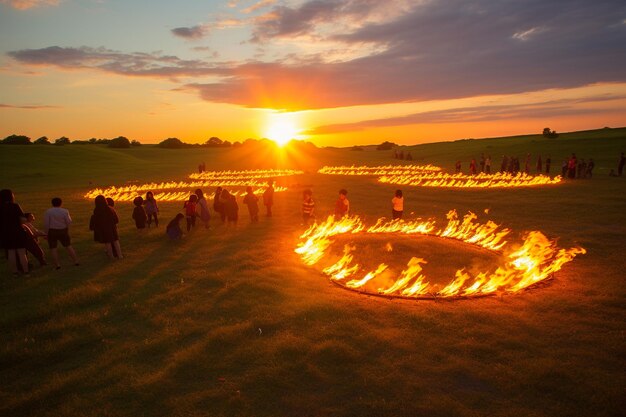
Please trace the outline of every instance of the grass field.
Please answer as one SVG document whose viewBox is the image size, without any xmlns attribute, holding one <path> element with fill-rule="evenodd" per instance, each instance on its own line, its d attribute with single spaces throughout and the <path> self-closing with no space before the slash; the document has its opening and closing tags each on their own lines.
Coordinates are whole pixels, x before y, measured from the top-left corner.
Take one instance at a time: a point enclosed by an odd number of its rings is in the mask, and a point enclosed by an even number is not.
<svg viewBox="0 0 626 417">
<path fill-rule="evenodd" d="M 367 165 L 395 163 L 388 152 L 321 149 L 299 153 L 251 155 L 244 148 L 164 150 L 149 146 L 118 151 L 100 146 L 0 146 L 0 188 L 12 188 L 21 207 L 41 219 L 52 197 L 61 196 L 74 219 L 71 235 L 82 264 L 75 268 L 62 250 L 63 269 L 35 268 L 29 278 L 12 278 L 4 259 L 0 263 L 0 416 L 527 416 L 622 416 L 626 403 L 624 252 L 626 248 L 626 178 L 609 178 L 621 151 L 626 151 L 626 128 L 565 134 L 555 140 L 532 136 L 428 144 L 409 148 L 416 161 L 437 164 L 449 171 L 460 158 L 465 172 L 470 158 L 489 153 L 498 168 L 501 155 L 551 154 L 554 173 L 570 152 L 596 161 L 595 177 L 543 188 L 496 190 L 464 190 L 405 188 L 405 213 L 444 220 L 447 210 L 473 211 L 513 229 L 515 237 L 528 230 L 540 230 L 566 248 L 579 245 L 589 252 L 566 265 L 547 286 L 518 294 L 454 302 L 386 300 L 341 290 L 324 279 L 316 269 L 303 265 L 293 250 L 300 232 L 300 195 L 303 187 L 313 188 L 318 217 L 331 212 L 339 188 L 348 188 L 352 210 L 370 222 L 388 214 L 395 186 L 375 183 L 375 179 L 316 175 L 322 165 L 354 164 Z M 167 242 L 162 227 L 137 233 L 131 218 L 132 204 L 117 203 L 121 241 L 126 259 L 110 263 L 87 229 L 93 203 L 81 197 L 91 187 L 186 178 L 204 160 L 209 170 L 290 167 L 305 169 L 304 175 L 287 179 L 291 191 L 276 194 L 275 216 L 250 226 L 245 208 L 240 202 L 240 225 L 236 230 L 213 223 L 211 231 L 195 230 L 181 242 Z M 405 252 L 422 250 L 443 262 L 464 256 L 440 244 L 402 242 Z M 181 203 L 160 203 L 163 224 L 181 210 Z"/>
</svg>

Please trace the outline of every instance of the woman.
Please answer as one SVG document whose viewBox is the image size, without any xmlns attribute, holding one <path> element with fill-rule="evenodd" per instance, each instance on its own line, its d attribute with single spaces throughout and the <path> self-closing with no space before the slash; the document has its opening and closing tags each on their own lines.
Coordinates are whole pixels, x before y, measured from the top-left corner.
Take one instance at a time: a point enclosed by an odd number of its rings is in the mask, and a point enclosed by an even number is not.
<svg viewBox="0 0 626 417">
<path fill-rule="evenodd" d="M 197 204 L 198 212 L 200 219 L 204 224 L 206 229 L 210 228 L 209 227 L 210 217 L 210 213 L 207 201 L 206 200 L 201 189 L 196 189 L 195 193 L 198 198 Z"/>
<path fill-rule="evenodd" d="M 114 209 L 107 205 L 106 198 L 102 195 L 95 197 L 95 207 L 90 222 L 90 228 L 94 233 L 94 241 L 104 244 L 106 253 L 110 259 L 114 259 L 116 254 L 119 259 L 123 258 L 116 225 L 119 221 L 118 217 Z"/>
<path fill-rule="evenodd" d="M 11 190 L 4 189 L 0 191 L 0 247 L 6 250 L 10 268 L 14 275 L 18 275 L 17 263 L 19 258 L 19 262 L 25 275 L 29 273 L 27 256 L 26 255 L 26 244 L 27 236 L 22 226 L 26 221 L 24 214 L 20 206 L 14 202 L 14 196 Z"/>
<path fill-rule="evenodd" d="M 215 192 L 214 197 L 213 207 L 216 212 L 219 213 L 222 223 L 225 223 L 226 219 L 226 215 L 224 207 L 224 203 L 222 200 L 222 187 L 217 187 Z"/>
</svg>

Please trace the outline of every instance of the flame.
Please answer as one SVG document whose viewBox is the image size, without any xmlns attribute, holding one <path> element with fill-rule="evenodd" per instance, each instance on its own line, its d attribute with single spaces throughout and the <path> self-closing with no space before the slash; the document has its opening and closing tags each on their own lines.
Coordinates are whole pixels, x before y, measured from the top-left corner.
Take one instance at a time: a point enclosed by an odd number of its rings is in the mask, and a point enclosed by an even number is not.
<svg viewBox="0 0 626 417">
<path fill-rule="evenodd" d="M 333 167 L 325 166 L 317 171 L 321 174 L 332 175 L 380 176 L 385 175 L 410 175 L 419 172 L 436 172 L 441 171 L 440 167 L 429 165 L 391 165 L 370 167 L 366 166 L 341 166 Z"/>
<path fill-rule="evenodd" d="M 188 199 L 190 193 L 195 189 L 213 187 L 239 187 L 243 190 L 228 190 L 232 195 L 239 196 L 244 194 L 243 188 L 250 186 L 255 194 L 261 194 L 268 185 L 271 178 L 302 174 L 302 171 L 292 170 L 278 170 L 271 169 L 265 170 L 221 171 L 214 171 L 190 174 L 189 178 L 196 181 L 168 181 L 157 183 L 136 184 L 123 186 L 113 186 L 106 188 L 96 188 L 87 192 L 83 198 L 92 199 L 99 195 L 103 195 L 117 201 L 131 201 L 136 197 L 152 191 L 157 201 L 184 201 Z M 283 192 L 289 188 L 283 186 L 274 186 L 275 192 Z"/>
<path fill-rule="evenodd" d="M 464 269 L 458 269 L 449 284 L 437 291 L 426 281 L 426 277 L 422 272 L 422 266 L 427 261 L 413 256 L 407 266 L 389 286 L 378 285 L 378 294 L 392 296 L 414 298 L 427 298 L 472 297 L 504 292 L 513 293 L 529 287 L 549 278 L 577 255 L 586 253 L 585 249 L 579 247 L 560 249 L 540 231 L 531 231 L 523 236 L 523 242 L 514 250 L 504 239 L 511 232 L 490 220 L 484 223 L 477 222 L 477 216 L 469 211 L 460 221 L 455 210 L 447 212 L 447 224 L 438 230 L 435 220 L 423 220 L 417 219 L 409 221 L 379 219 L 374 226 L 366 227 L 359 217 L 355 216 L 335 220 L 333 216 L 321 223 L 313 225 L 300 236 L 301 240 L 295 251 L 307 265 L 313 265 L 325 259 L 327 249 L 332 245 L 336 236 L 344 234 L 419 234 L 452 239 L 485 248 L 499 255 L 506 261 L 492 272 L 481 272 L 473 275 Z M 354 260 L 352 253 L 356 250 L 355 246 L 345 245 L 343 257 L 330 266 L 323 269 L 323 273 L 336 282 L 361 273 L 362 269 Z M 375 270 L 367 272 L 362 278 L 349 281 L 341 285 L 364 292 L 363 287 L 368 283 L 375 283 L 389 267 L 382 262 Z"/>
</svg>

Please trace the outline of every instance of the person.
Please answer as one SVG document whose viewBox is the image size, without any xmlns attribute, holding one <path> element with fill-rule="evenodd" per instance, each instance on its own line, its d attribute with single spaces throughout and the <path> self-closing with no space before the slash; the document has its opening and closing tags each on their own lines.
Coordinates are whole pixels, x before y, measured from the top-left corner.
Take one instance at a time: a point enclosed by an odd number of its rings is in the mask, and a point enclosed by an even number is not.
<svg viewBox="0 0 626 417">
<path fill-rule="evenodd" d="M 117 225 L 119 221 L 116 211 L 106 203 L 106 198 L 102 195 L 98 195 L 94 201 L 95 206 L 90 221 L 89 227 L 94 233 L 94 241 L 103 244 L 107 255 L 110 259 L 118 258 L 123 260 L 123 257 L 117 229 Z"/>
<path fill-rule="evenodd" d="M 569 163 L 567 157 L 563 162 L 561 168 L 562 178 L 567 178 L 568 170 Z"/>
<path fill-rule="evenodd" d="M 588 178 L 592 178 L 593 170 L 595 166 L 595 164 L 592 158 L 590 158 L 588 163 L 587 164 L 586 174 L 585 177 Z"/>
<path fill-rule="evenodd" d="M 306 188 L 303 192 L 302 215 L 303 223 L 306 225 L 310 224 L 315 218 L 314 213 L 315 204 L 312 195 L 312 190 Z"/>
<path fill-rule="evenodd" d="M 587 165 L 584 159 L 582 159 L 578 162 L 577 169 L 577 178 L 585 178 L 586 173 L 587 169 Z"/>
<path fill-rule="evenodd" d="M 105 199 L 108 206 L 114 209 L 115 205 L 115 204 L 114 200 L 110 197 L 106 197 Z"/>
<path fill-rule="evenodd" d="M 507 171 L 509 164 L 508 158 L 506 155 L 502 155 L 502 159 L 500 171 L 501 172 L 503 173 Z"/>
<path fill-rule="evenodd" d="M 545 172 L 548 176 L 550 174 L 551 160 L 551 159 L 550 155 L 548 155 L 545 161 Z"/>
<path fill-rule="evenodd" d="M 136 206 L 133 210 L 132 218 L 134 219 L 135 223 L 137 229 L 141 230 L 146 228 L 147 218 L 147 214 L 144 207 L 144 199 L 140 196 L 134 197 L 133 204 Z"/>
<path fill-rule="evenodd" d="M 398 189 L 398 190 L 395 191 L 395 194 L 391 201 L 392 203 L 392 220 L 401 219 L 403 215 L 403 195 L 402 191 Z"/>
<path fill-rule="evenodd" d="M 196 208 L 198 198 L 195 194 L 191 194 L 188 200 L 184 203 L 183 207 L 185 211 L 186 221 L 187 226 L 186 227 L 188 233 L 195 225 L 195 220 L 197 215 Z"/>
<path fill-rule="evenodd" d="M 536 171 L 539 175 L 542 172 L 543 168 L 542 164 L 542 160 L 541 155 L 538 155 L 538 157 L 536 165 Z"/>
<path fill-rule="evenodd" d="M 617 176 L 622 176 L 623 170 L 626 163 L 626 158 L 624 154 L 624 152 L 621 152 L 620 158 L 618 163 Z"/>
<path fill-rule="evenodd" d="M 144 202 L 145 206 L 145 210 L 147 217 L 147 225 L 149 229 L 154 218 L 155 227 L 158 227 L 158 215 L 159 211 L 156 199 L 155 199 L 152 191 L 148 191 Z"/>
<path fill-rule="evenodd" d="M 461 171 L 461 161 L 459 160 L 457 160 L 455 164 L 455 171 L 456 173 L 460 173 Z"/>
<path fill-rule="evenodd" d="M 485 162 L 485 172 L 488 174 L 492 173 L 491 172 L 491 159 L 490 155 L 487 155 Z"/>
<path fill-rule="evenodd" d="M 254 194 L 251 186 L 246 187 L 246 194 L 243 199 L 243 203 L 248 206 L 248 210 L 250 217 L 251 222 L 254 223 L 258 222 L 258 214 L 259 210 L 258 203 L 258 197 Z"/>
<path fill-rule="evenodd" d="M 265 205 L 266 209 L 266 217 L 271 217 L 272 215 L 272 210 L 274 194 L 274 188 L 273 181 L 269 179 L 267 189 L 264 191 L 263 196 L 263 204 Z"/>
<path fill-rule="evenodd" d="M 479 159 L 480 171 L 478 171 L 482 173 L 485 172 L 485 162 L 486 164 L 484 153 L 481 153 L 480 160 Z"/>
<path fill-rule="evenodd" d="M 568 177 L 571 179 L 577 178 L 576 177 L 577 159 L 575 153 L 572 153 L 572 155 L 568 162 L 567 171 L 568 169 Z"/>
<path fill-rule="evenodd" d="M 527 174 L 531 173 L 530 172 L 530 159 L 531 155 L 528 153 L 526 157 L 525 164 L 524 172 Z"/>
<path fill-rule="evenodd" d="M 349 208 L 350 210 L 349 201 L 347 198 L 347 193 L 348 193 L 346 189 L 340 189 L 339 192 L 339 196 L 336 202 L 335 207 L 335 219 L 339 219 L 349 214 Z"/>
<path fill-rule="evenodd" d="M 224 207 L 228 224 L 231 225 L 236 226 L 238 221 L 238 206 L 235 195 L 233 195 L 225 189 L 222 192 L 222 201 L 224 201 Z"/>
<path fill-rule="evenodd" d="M 26 221 L 23 212 L 19 204 L 15 203 L 13 192 L 7 188 L 0 191 L 0 246 L 7 251 L 8 262 L 11 270 L 16 277 L 19 274 L 17 264 L 19 263 L 25 276 L 29 274 L 28 261 L 26 253 L 26 243 L 27 235 L 21 225 Z"/>
<path fill-rule="evenodd" d="M 22 226 L 27 233 L 28 236 L 26 242 L 26 251 L 31 253 L 38 261 L 41 267 L 47 265 L 44 253 L 38 242 L 38 237 L 45 237 L 46 235 L 44 232 L 37 229 L 33 223 L 36 217 L 31 213 L 25 213 L 25 217 L 26 221 Z"/>
<path fill-rule="evenodd" d="M 214 196 L 213 208 L 220 216 L 222 223 L 225 223 L 226 219 L 226 214 L 224 208 L 224 203 L 221 201 L 222 187 L 217 187 Z"/>
<path fill-rule="evenodd" d="M 413 158 L 410 152 L 408 150 L 406 156 L 406 158 L 405 159 L 409 161 L 412 161 L 413 159 Z"/>
<path fill-rule="evenodd" d="M 62 198 L 56 197 L 51 200 L 52 207 L 45 212 L 44 219 L 44 231 L 48 237 L 48 244 L 57 270 L 61 268 L 58 255 L 57 247 L 59 242 L 65 247 L 75 266 L 78 266 L 79 264 L 75 251 L 71 245 L 71 239 L 69 233 L 69 227 L 72 221 L 68 210 L 62 207 Z M 103 205 L 106 205 L 106 202 L 102 196 Z"/>
<path fill-rule="evenodd" d="M 177 240 L 182 238 L 183 234 L 182 229 L 180 225 L 180 221 L 186 216 L 179 212 L 175 217 L 175 218 L 170 221 L 166 227 L 166 233 L 171 240 Z"/>
<path fill-rule="evenodd" d="M 470 175 L 475 175 L 476 173 L 476 162 L 474 158 L 472 158 L 469 167 Z"/>
<path fill-rule="evenodd" d="M 404 160 L 404 153 L 405 152 L 401 151 L 399 153 L 399 158 L 400 160 Z"/>
<path fill-rule="evenodd" d="M 205 229 L 209 229 L 210 217 L 211 219 L 209 207 L 206 199 L 205 198 L 201 189 L 196 189 L 195 194 L 197 197 L 197 207 L 198 215 L 205 227 Z"/>
</svg>

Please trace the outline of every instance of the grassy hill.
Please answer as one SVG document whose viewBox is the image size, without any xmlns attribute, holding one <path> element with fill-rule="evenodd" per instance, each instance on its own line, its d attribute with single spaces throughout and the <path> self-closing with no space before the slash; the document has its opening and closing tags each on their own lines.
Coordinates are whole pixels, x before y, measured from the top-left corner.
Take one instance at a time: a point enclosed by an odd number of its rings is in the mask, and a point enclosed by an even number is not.
<svg viewBox="0 0 626 417">
<path fill-rule="evenodd" d="M 398 163 L 388 151 L 310 148 L 277 152 L 241 148 L 168 150 L 150 146 L 116 150 L 100 146 L 0 146 L 0 187 L 13 189 L 21 206 L 41 219 L 53 196 L 61 196 L 73 217 L 72 238 L 82 264 L 74 268 L 65 256 L 62 269 L 36 268 L 29 278 L 11 278 L 5 260 L 0 263 L 0 415 L 15 416 L 449 416 L 497 416 L 619 416 L 624 408 L 624 329 L 623 240 L 626 233 L 626 179 L 607 176 L 626 147 L 626 128 L 562 134 L 557 140 L 531 136 L 438 143 L 407 147 L 418 162 L 439 164 L 449 171 L 459 158 L 465 171 L 470 158 L 490 153 L 497 167 L 500 155 L 552 155 L 554 169 L 571 153 L 596 160 L 595 178 L 550 187 L 502 190 L 454 190 L 403 187 L 407 215 L 444 220 L 447 210 L 472 211 L 514 230 L 513 239 L 528 230 L 541 230 L 565 248 L 580 245 L 589 251 L 561 270 L 548 286 L 519 294 L 455 302 L 417 302 L 385 300 L 344 291 L 329 283 L 316 269 L 304 266 L 292 251 L 303 228 L 299 222 L 300 194 L 304 186 L 313 188 L 318 218 L 331 212 L 339 188 L 347 188 L 353 211 L 370 223 L 389 214 L 394 187 L 377 183 L 373 177 L 353 178 L 315 174 L 321 165 L 372 165 Z M 290 167 L 305 169 L 306 174 L 284 180 L 291 190 L 276 195 L 275 217 L 250 226 L 244 206 L 240 202 L 240 224 L 235 230 L 212 221 L 212 230 L 194 230 L 180 243 L 167 242 L 162 227 L 139 232 L 133 227 L 130 203 L 117 203 L 124 260 L 109 262 L 86 226 L 94 204 L 81 196 L 92 187 L 137 182 L 183 180 L 203 160 L 209 170 Z M 397 262 L 420 255 L 452 263 L 451 253 L 470 265 L 476 259 L 470 251 L 408 240 Z M 183 208 L 179 203 L 160 204 L 163 224 Z"/>
</svg>

